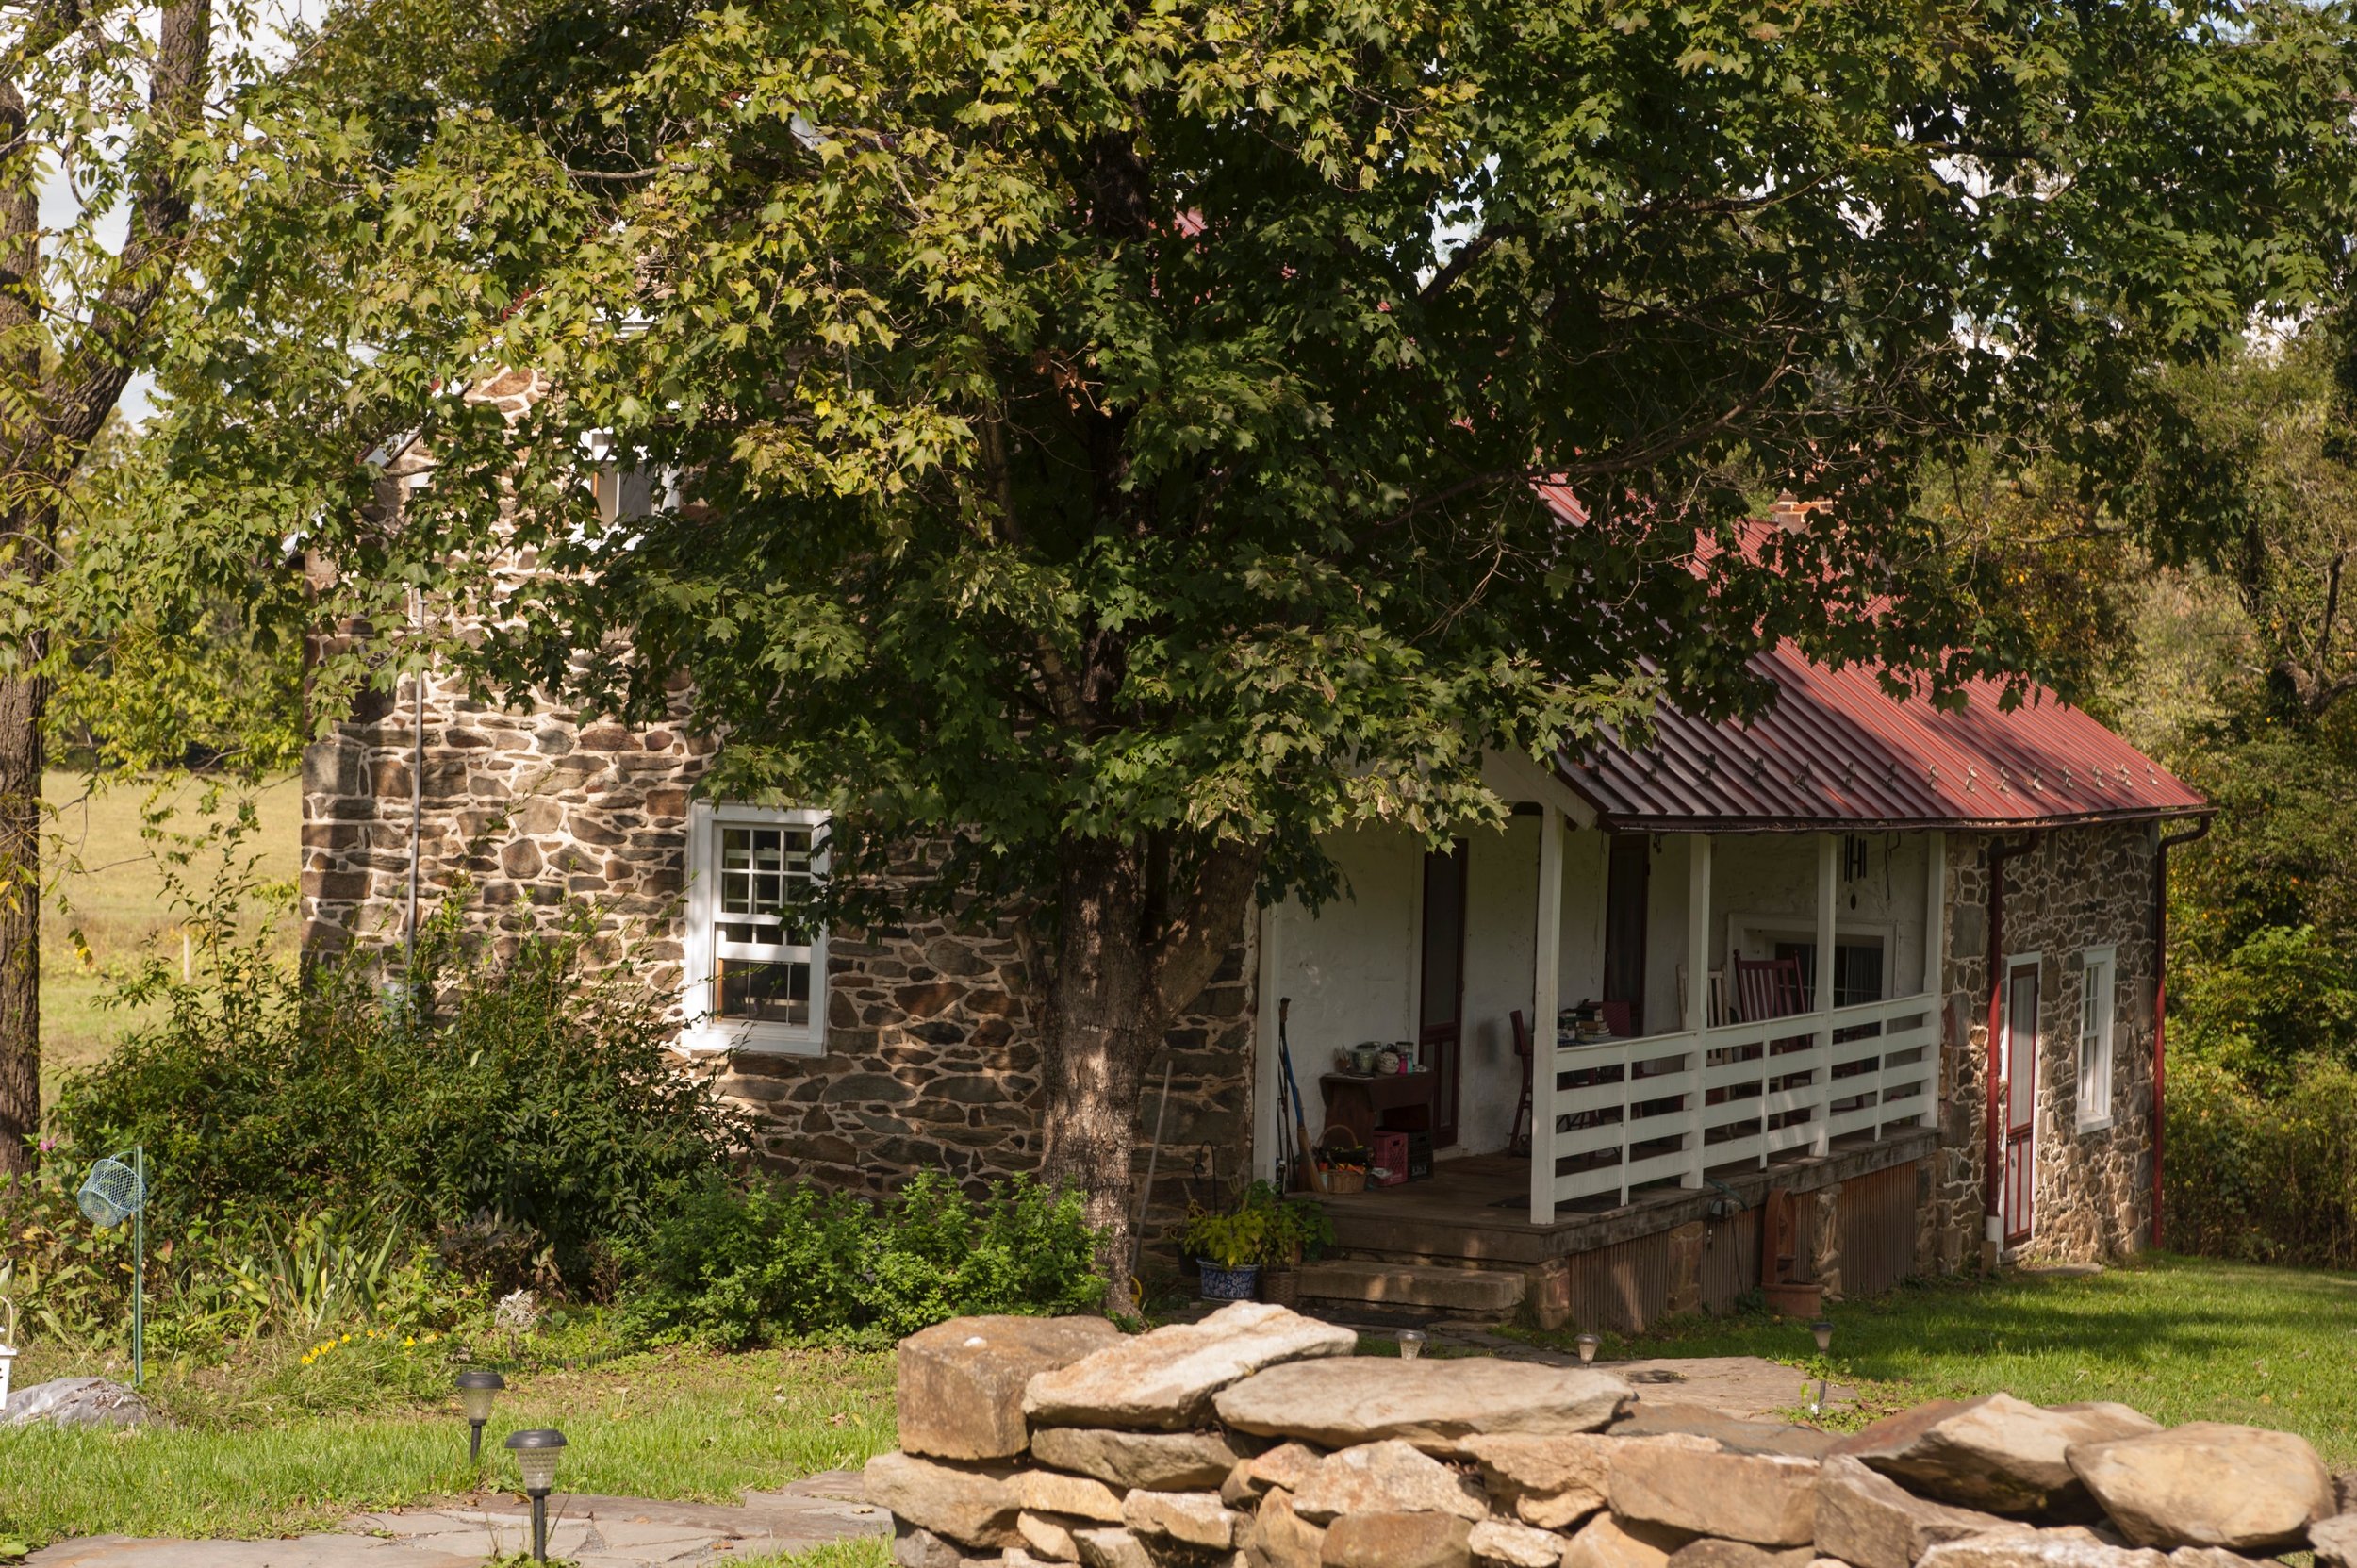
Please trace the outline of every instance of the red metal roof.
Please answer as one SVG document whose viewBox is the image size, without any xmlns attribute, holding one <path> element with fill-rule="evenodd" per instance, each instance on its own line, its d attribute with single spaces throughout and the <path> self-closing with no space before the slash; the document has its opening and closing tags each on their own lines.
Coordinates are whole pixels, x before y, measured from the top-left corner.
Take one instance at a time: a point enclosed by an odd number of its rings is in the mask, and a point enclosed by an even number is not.
<svg viewBox="0 0 2357 1568">
<path fill-rule="evenodd" d="M 1832 669 L 1783 647 L 1752 660 L 1752 668 L 1773 683 L 1777 695 L 1769 709 L 1747 722 L 1705 722 L 1663 705 L 1650 747 L 1631 751 L 1615 735 L 1581 753 L 1558 756 L 1558 772 L 1611 829 L 1756 831 L 1822 827 L 2013 827 L 2206 814 L 2211 808 L 2203 797 L 2087 715 L 2044 690 L 2034 691 L 2009 712 L 2001 707 L 1998 683 L 1973 682 L 1961 711 L 1940 710 L 1920 695 L 1894 701 L 1871 666 Z"/>
</svg>

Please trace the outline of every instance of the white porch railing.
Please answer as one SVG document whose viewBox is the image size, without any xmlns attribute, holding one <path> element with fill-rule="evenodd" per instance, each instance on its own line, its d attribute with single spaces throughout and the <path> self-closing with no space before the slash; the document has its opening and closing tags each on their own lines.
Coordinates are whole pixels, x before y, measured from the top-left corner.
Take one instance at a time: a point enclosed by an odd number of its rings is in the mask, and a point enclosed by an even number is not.
<svg viewBox="0 0 2357 1568">
<path fill-rule="evenodd" d="M 1938 1017 L 1935 997 L 1920 994 L 1821 1012 L 1637 1039 L 1558 1044 L 1554 1052 L 1554 1094 L 1533 1097 L 1554 1114 L 1553 1139 L 1534 1138 L 1534 1149 L 1553 1148 L 1553 1203 L 1560 1204 L 1611 1192 L 1624 1204 L 1634 1187 L 1672 1179 L 1688 1187 L 1701 1186 L 1707 1169 L 1766 1164 L 1777 1154 L 1805 1147 L 1821 1154 L 1836 1138 L 1925 1123 L 1932 1113 L 1937 1069 Z"/>
</svg>

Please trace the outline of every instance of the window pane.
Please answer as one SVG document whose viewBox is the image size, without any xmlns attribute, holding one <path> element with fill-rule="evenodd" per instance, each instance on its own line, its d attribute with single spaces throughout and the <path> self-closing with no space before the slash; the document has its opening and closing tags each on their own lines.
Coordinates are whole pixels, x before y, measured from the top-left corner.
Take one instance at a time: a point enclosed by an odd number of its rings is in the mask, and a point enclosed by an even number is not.
<svg viewBox="0 0 2357 1568">
<path fill-rule="evenodd" d="M 811 876 L 812 831 L 806 828 L 723 826 L 720 831 L 719 908 L 723 915 L 775 920 L 786 898 L 805 892 Z"/>
<path fill-rule="evenodd" d="M 810 966 L 805 963 L 761 962 L 722 959 L 716 966 L 716 1015 L 718 1018 L 806 1026 L 810 1020 Z"/>
</svg>

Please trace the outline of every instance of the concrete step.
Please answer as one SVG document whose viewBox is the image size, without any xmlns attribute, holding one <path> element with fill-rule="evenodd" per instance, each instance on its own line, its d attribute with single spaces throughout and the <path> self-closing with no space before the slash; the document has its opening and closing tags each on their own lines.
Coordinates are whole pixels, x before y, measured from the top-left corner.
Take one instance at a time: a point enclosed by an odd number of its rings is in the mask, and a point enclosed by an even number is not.
<svg viewBox="0 0 2357 1568">
<path fill-rule="evenodd" d="M 1509 1314 L 1524 1298 L 1527 1276 L 1518 1271 L 1474 1269 L 1370 1260 L 1340 1259 L 1305 1263 L 1300 1272 L 1299 1292 L 1303 1297 L 1397 1306 L 1427 1308 L 1465 1313 Z"/>
</svg>

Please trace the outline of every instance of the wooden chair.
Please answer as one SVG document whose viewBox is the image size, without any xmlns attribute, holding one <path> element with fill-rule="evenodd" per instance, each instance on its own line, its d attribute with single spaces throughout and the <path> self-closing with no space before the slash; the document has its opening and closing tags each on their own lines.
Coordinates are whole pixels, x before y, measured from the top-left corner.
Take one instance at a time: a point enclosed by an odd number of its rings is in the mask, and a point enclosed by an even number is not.
<svg viewBox="0 0 2357 1568">
<path fill-rule="evenodd" d="M 1801 1015 L 1811 1010 L 1798 958 L 1773 958 L 1751 962 L 1732 953 L 1731 964 L 1736 979 L 1739 1021 L 1749 1023 Z"/>
</svg>

